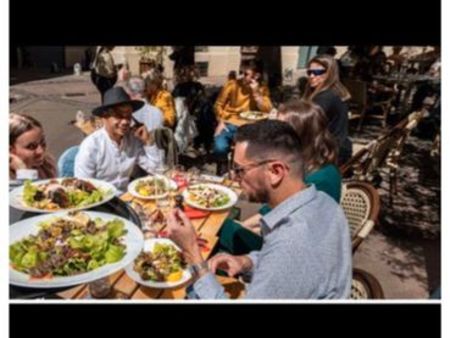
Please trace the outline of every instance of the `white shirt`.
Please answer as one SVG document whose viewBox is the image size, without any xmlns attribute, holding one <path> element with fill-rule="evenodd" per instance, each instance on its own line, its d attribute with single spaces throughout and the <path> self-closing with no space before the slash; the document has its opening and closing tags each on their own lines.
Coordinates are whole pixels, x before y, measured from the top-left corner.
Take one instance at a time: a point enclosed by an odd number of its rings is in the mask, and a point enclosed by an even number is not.
<svg viewBox="0 0 450 338">
<path fill-rule="evenodd" d="M 139 122 L 144 124 L 148 131 L 151 132 L 156 129 L 163 127 L 163 115 L 160 109 L 150 104 L 144 99 L 145 104 L 142 108 L 138 110 L 133 113 L 133 117 Z M 151 161 L 155 163 L 155 167 L 163 164 L 164 156 L 164 150 L 158 149 L 156 145 L 152 145 L 144 147 L 145 152 L 149 159 Z"/>
<path fill-rule="evenodd" d="M 156 129 L 163 127 L 163 115 L 160 109 L 150 104 L 144 98 L 144 106 L 138 110 L 133 113 L 133 117 L 138 121 L 144 124 L 149 132 Z"/>
<path fill-rule="evenodd" d="M 149 155 L 155 152 L 156 146 L 144 146 L 141 141 L 129 133 L 123 138 L 120 146 L 110 138 L 104 127 L 85 138 L 81 144 L 75 160 L 75 176 L 81 178 L 93 178 L 106 181 L 112 184 L 121 191 L 125 191 L 129 182 L 130 176 L 135 165 L 139 165 L 141 168 L 150 173 L 154 172 L 154 169 L 159 166 L 161 159 L 157 156 L 153 158 Z"/>
</svg>

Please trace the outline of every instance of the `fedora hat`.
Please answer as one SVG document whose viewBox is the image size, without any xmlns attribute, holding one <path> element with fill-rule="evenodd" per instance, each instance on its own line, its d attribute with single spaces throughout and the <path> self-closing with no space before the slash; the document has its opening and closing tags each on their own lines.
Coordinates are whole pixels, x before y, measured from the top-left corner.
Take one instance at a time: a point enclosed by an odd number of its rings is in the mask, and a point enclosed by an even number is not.
<svg viewBox="0 0 450 338">
<path fill-rule="evenodd" d="M 96 116 L 101 116 L 109 109 L 121 105 L 128 104 L 132 106 L 133 112 L 138 110 L 144 106 L 144 102 L 137 100 L 131 100 L 130 96 L 126 92 L 122 87 L 114 87 L 105 92 L 104 97 L 103 105 L 93 109 L 92 114 Z"/>
</svg>

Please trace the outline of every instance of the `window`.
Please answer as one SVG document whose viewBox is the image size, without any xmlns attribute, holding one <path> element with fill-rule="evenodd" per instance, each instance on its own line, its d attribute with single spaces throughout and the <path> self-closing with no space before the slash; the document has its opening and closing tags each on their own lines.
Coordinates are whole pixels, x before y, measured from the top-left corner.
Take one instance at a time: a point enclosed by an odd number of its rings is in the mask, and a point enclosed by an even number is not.
<svg viewBox="0 0 450 338">
<path fill-rule="evenodd" d="M 200 77 L 207 77 L 208 75 L 208 62 L 196 62 L 196 68 Z"/>
<path fill-rule="evenodd" d="M 315 56 L 316 56 L 317 52 L 318 46 L 300 46 L 299 51 L 299 55 L 297 68 L 299 69 L 306 68 L 308 61 Z"/>
</svg>

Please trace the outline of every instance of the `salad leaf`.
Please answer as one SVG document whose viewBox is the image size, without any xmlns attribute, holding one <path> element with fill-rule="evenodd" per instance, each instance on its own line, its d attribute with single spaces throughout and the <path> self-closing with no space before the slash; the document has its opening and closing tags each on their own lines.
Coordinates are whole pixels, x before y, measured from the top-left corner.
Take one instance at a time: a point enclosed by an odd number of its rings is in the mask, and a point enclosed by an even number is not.
<svg viewBox="0 0 450 338">
<path fill-rule="evenodd" d="M 113 238 L 117 238 L 123 235 L 124 233 L 124 226 L 123 222 L 117 219 L 115 219 L 107 223 L 107 227 L 109 235 L 110 236 Z"/>
<path fill-rule="evenodd" d="M 23 195 L 23 197 L 24 201 L 28 204 L 33 204 L 35 195 L 38 190 L 38 188 L 37 187 L 33 185 L 31 180 L 26 180 L 24 184 Z"/>
<path fill-rule="evenodd" d="M 108 251 L 106 251 L 105 256 L 106 262 L 109 263 L 113 263 L 118 261 L 125 255 L 123 247 L 118 246 L 116 245 L 110 244 Z"/>
</svg>

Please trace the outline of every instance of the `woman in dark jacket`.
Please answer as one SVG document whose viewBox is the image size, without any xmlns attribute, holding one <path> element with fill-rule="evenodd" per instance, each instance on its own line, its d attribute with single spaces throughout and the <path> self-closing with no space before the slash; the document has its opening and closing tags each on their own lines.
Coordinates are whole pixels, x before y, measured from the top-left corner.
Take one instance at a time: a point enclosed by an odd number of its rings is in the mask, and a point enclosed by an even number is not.
<svg viewBox="0 0 450 338">
<path fill-rule="evenodd" d="M 328 129 L 335 138 L 338 144 L 338 165 L 345 163 L 352 156 L 352 144 L 348 136 L 348 108 L 345 102 L 350 99 L 350 95 L 348 91 L 340 81 L 339 76 L 338 66 L 334 58 L 328 55 L 321 55 L 315 57 L 309 61 L 307 70 L 308 80 L 303 98 L 310 100 L 319 105 L 325 113 L 328 119 Z"/>
</svg>

